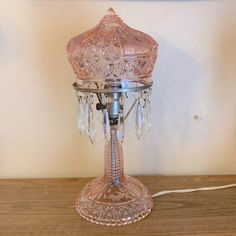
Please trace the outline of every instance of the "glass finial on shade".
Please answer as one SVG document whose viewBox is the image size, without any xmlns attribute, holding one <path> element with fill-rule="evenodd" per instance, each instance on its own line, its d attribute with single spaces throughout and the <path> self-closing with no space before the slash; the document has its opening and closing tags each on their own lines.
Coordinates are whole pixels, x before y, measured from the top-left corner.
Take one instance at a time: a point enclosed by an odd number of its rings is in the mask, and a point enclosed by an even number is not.
<svg viewBox="0 0 236 236">
<path fill-rule="evenodd" d="M 116 14 L 113 8 L 111 7 L 110 7 L 105 14 L 106 15 L 116 15 Z"/>
</svg>

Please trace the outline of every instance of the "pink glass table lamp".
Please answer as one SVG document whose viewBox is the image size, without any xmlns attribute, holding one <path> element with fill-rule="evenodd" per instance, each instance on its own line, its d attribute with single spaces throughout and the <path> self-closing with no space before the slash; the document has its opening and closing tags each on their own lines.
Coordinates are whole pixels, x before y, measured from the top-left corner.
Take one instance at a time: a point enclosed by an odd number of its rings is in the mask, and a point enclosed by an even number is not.
<svg viewBox="0 0 236 236">
<path fill-rule="evenodd" d="M 77 125 L 83 134 L 87 134 L 94 145 L 96 134 L 94 119 L 94 113 L 96 109 L 101 115 L 102 119 L 103 134 L 105 141 L 105 172 L 103 176 L 92 180 L 84 187 L 80 193 L 76 202 L 76 210 L 78 214 L 87 220 L 98 224 L 115 226 L 129 224 L 137 221 L 143 218 L 149 214 L 153 205 L 152 200 L 152 196 L 143 184 L 135 178 L 125 175 L 123 169 L 123 157 L 122 144 L 124 139 L 125 125 L 125 121 L 132 110 L 135 110 L 135 121 L 136 135 L 138 139 L 149 131 L 150 127 L 150 101 L 152 81 L 151 76 L 157 55 L 157 43 L 152 37 L 137 30 L 133 29 L 126 25 L 114 11 L 111 7 L 105 15 L 94 28 L 71 39 L 67 46 L 68 57 L 71 64 L 76 75 L 76 81 L 73 85 L 77 95 L 78 101 L 78 110 Z M 133 102 L 126 112 L 126 106 L 128 102 L 133 96 Z M 96 95 L 98 103 L 94 104 Z"/>
</svg>

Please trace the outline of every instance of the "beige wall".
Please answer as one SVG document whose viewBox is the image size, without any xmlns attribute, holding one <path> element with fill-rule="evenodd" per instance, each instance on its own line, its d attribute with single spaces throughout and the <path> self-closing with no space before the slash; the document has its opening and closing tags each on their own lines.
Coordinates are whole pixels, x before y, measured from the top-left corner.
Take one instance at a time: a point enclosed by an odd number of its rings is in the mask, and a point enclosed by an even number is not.
<svg viewBox="0 0 236 236">
<path fill-rule="evenodd" d="M 159 42 L 160 48 L 158 62 L 153 75 L 154 82 L 152 103 L 153 121 L 151 133 L 145 140 L 139 141 L 135 139 L 131 117 L 128 123 L 125 147 L 125 170 L 130 174 L 168 175 L 203 174 L 236 174 L 236 13 L 236 0 L 164 1 L 49 1 L 1 0 L 0 5 L 0 146 L 0 178 L 93 176 L 100 175 L 103 171 L 103 140 L 99 137 L 95 146 L 90 145 L 88 138 L 81 136 L 76 128 L 76 100 L 71 84 L 75 78 L 66 56 L 65 47 L 70 38 L 94 26 L 102 16 L 108 7 L 112 6 L 129 25 L 152 35 Z"/>
</svg>

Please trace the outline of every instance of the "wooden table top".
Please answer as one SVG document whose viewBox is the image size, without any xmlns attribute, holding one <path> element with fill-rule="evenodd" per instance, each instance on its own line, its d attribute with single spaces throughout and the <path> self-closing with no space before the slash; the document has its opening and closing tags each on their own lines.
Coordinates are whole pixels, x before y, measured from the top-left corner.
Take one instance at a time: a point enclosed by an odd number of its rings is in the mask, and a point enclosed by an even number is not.
<svg viewBox="0 0 236 236">
<path fill-rule="evenodd" d="M 156 235 L 154 236 L 199 235 L 236 235 L 236 188 L 189 193 L 173 193 L 154 198 L 154 204 L 153 211 L 144 219 L 133 224 L 117 227 L 102 226 L 90 223 L 86 221 L 76 214 L 74 207 L 74 203 L 78 193 L 90 178 L 72 178 L 70 179 L 39 179 L 17 180 L 0 180 L 0 236 L 7 236 L 12 235 L 16 236 L 20 235 L 24 236 L 31 235 L 46 235 L 55 236 L 59 235 L 78 236 L 103 236 L 110 235 L 128 236 L 130 235 L 141 236 Z M 162 190 L 173 189 L 193 188 L 228 184 L 236 182 L 236 176 L 211 176 L 163 177 L 151 176 L 149 177 L 138 177 L 149 189 L 152 194 Z"/>
</svg>

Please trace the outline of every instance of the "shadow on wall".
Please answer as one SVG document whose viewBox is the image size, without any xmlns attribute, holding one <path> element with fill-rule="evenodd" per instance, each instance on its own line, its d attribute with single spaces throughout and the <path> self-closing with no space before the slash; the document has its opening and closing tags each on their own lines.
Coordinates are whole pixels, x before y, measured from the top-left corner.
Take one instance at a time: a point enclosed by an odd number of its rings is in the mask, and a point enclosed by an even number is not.
<svg viewBox="0 0 236 236">
<path fill-rule="evenodd" d="M 11 64 L 18 60 L 22 51 L 18 50 L 15 49 L 15 43 L 13 39 L 12 40 L 12 35 L 13 35 L 20 32 L 17 26 L 13 24 L 9 20 L 2 17 L 1 19 L 2 25 L 0 28 L 0 91 L 1 95 L 0 108 L 4 107 L 4 103 L 7 99 L 3 96 L 12 89 L 9 85 L 3 81 L 5 81 L 13 79 L 14 78 L 9 78 L 6 68 L 6 66 Z M 7 160 L 6 159 L 6 145 L 4 133 L 4 129 L 6 129 L 7 125 L 6 121 L 7 121 L 9 116 L 8 111 L 3 112 L 4 110 L 3 108 L 0 114 L 1 114 L 0 120 L 1 124 L 0 135 L 0 173 L 2 173 L 2 170 L 5 168 Z M 13 58 L 12 55 L 16 55 Z"/>
<path fill-rule="evenodd" d="M 11 38 L 12 36 L 10 35 L 14 35 L 14 32 L 18 32 L 19 31 L 16 26 L 13 28 L 12 24 L 4 19 L 5 21 L 3 25 L 5 26 L 3 28 L 1 25 L 0 32 L 0 65 L 1 69 L 2 69 L 5 64 L 9 63 L 10 59 L 12 59 L 10 56 L 14 47 L 14 45 L 12 42 Z M 1 70 L 0 71 L 0 80 L 4 78 L 1 75 Z M 6 26 L 10 25 L 9 26 L 9 27 Z"/>
<path fill-rule="evenodd" d="M 152 101 L 152 128 L 150 136 L 140 148 L 137 144 L 137 154 L 140 164 L 144 173 L 155 174 L 173 174 L 171 167 L 177 165 L 181 173 L 190 174 L 197 174 L 203 171 L 209 174 L 233 174 L 235 171 L 235 165 L 236 149 L 236 74 L 235 64 L 236 60 L 236 18 L 222 22 L 220 30 L 218 32 L 218 44 L 215 49 L 217 59 L 209 63 L 212 68 L 216 68 L 216 74 L 207 75 L 203 74 L 203 68 L 191 57 L 178 49 L 174 48 L 162 39 L 156 37 L 160 45 L 159 57 L 153 77 L 154 83 Z M 201 118 L 194 114 L 198 109 L 198 104 L 202 104 L 205 110 L 205 116 L 201 126 L 193 126 L 193 121 Z M 187 167 L 183 167 L 183 163 L 191 165 L 190 173 Z M 200 166 L 200 170 L 193 169 L 194 163 Z M 155 157 L 148 157 L 146 153 L 155 153 Z M 197 163 L 196 157 L 199 153 L 201 163 Z M 144 163 L 142 161 L 143 156 L 147 156 Z M 203 165 L 203 157 L 206 158 Z M 193 155 L 187 156 L 188 153 Z"/>
<path fill-rule="evenodd" d="M 184 52 L 172 46 L 165 40 L 157 36 L 154 36 L 157 40 L 159 44 L 159 52 L 157 61 L 153 75 L 153 80 L 154 82 L 152 96 L 152 128 L 149 136 L 140 145 L 137 143 L 137 147 L 138 162 L 142 167 L 143 173 L 156 174 L 160 174 L 163 170 L 166 174 L 165 166 L 167 166 L 166 162 L 171 161 L 170 169 L 181 157 L 180 155 L 184 152 L 187 145 L 192 134 L 193 111 L 198 103 L 198 99 L 202 93 L 204 83 L 204 79 L 202 75 L 202 69 L 198 63 L 190 56 Z M 154 152 L 155 156 L 149 157 L 146 154 Z M 145 162 L 142 162 L 143 156 L 147 156 Z M 154 159 L 156 163 L 152 163 Z"/>
<path fill-rule="evenodd" d="M 8 19 L 3 16 L 1 19 L 0 17 L 2 25 L 0 27 L 0 80 L 6 79 L 10 79 L 2 76 L 2 72 L 3 68 L 9 64 L 17 63 L 22 54 L 27 46 L 23 44 L 24 46 L 25 47 L 21 48 L 17 44 L 22 45 L 22 39 L 17 35 L 21 35 L 21 31 L 19 26 L 12 20 Z"/>
<path fill-rule="evenodd" d="M 8 48 L 7 45 L 6 41 L 6 37 L 3 32 L 4 32 L 0 27 L 0 51 L 1 49 L 0 58 L 0 65 L 2 68 L 2 63 L 3 63 L 5 59 L 4 56 L 6 53 L 6 49 Z M 0 73 L 0 80 L 1 78 L 1 71 Z"/>
<path fill-rule="evenodd" d="M 211 95 L 213 99 L 211 105 L 215 107 L 217 113 L 220 114 L 221 118 L 218 123 L 218 127 L 214 127 L 218 131 L 218 140 L 217 138 L 218 145 L 215 146 L 215 152 L 214 154 L 216 158 L 214 164 L 217 171 L 221 171 L 223 167 L 228 170 L 229 174 L 235 173 L 234 165 L 231 163 L 235 163 L 236 153 L 236 17 L 235 13 L 233 18 L 226 17 L 222 18 L 221 27 L 218 33 L 217 56 L 215 68 L 217 68 L 217 72 L 215 77 L 211 79 L 211 83 L 209 86 Z M 220 133 L 224 133 L 220 135 Z"/>
</svg>

